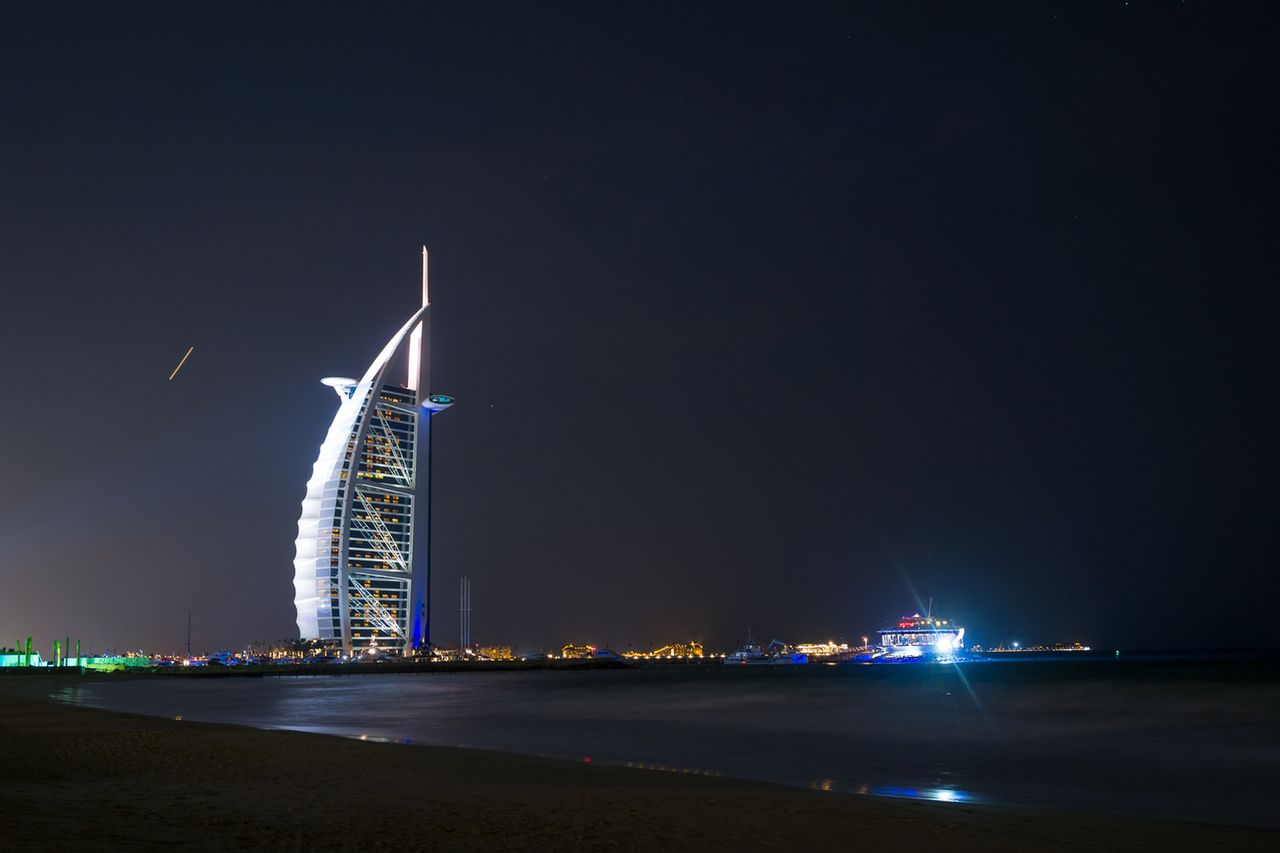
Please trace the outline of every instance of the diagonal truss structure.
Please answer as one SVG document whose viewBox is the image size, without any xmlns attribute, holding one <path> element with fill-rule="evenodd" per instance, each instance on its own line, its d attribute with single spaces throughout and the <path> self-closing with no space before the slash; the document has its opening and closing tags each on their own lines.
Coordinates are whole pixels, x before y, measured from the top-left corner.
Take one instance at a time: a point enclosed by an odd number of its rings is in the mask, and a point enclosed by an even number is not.
<svg viewBox="0 0 1280 853">
<path fill-rule="evenodd" d="M 336 391 L 340 404 L 313 467 L 299 519 L 294 566 L 295 605 L 301 638 L 329 641 L 351 655 L 372 647 L 410 652 L 424 647 L 429 639 L 428 608 L 430 521 L 430 418 L 452 405 L 452 398 L 424 393 L 430 378 L 425 357 L 429 315 L 427 251 L 423 248 L 422 304 L 386 344 L 360 379 L 333 377 L 321 380 Z M 387 370 L 408 336 L 408 378 L 403 385 L 388 381 Z"/>
</svg>

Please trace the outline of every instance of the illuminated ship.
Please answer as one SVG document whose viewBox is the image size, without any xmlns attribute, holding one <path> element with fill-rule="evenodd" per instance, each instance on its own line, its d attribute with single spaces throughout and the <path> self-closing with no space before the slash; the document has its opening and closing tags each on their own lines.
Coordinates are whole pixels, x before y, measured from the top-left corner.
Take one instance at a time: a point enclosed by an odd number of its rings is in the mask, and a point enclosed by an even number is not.
<svg viewBox="0 0 1280 853">
<path fill-rule="evenodd" d="M 965 628 L 944 621 L 935 619 L 930 615 L 915 614 L 901 618 L 896 625 L 878 631 L 880 642 L 863 660 L 951 659 L 963 654 Z"/>
</svg>

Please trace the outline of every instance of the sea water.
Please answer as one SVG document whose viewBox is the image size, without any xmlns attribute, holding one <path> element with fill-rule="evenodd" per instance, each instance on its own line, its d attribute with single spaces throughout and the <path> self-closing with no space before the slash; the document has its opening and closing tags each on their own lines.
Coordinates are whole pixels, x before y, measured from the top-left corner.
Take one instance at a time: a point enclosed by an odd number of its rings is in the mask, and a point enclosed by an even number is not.
<svg viewBox="0 0 1280 853">
<path fill-rule="evenodd" d="M 128 712 L 394 741 L 508 751 L 564 759 L 761 780 L 821 790 L 924 798 L 942 801 L 1020 805 L 1280 827 L 1275 799 L 1280 789 L 1280 676 L 1275 662 L 1150 660 L 998 661 L 959 664 L 652 667 L 618 670 L 553 670 L 212 679 L 173 677 L 98 682 L 60 690 L 57 699 Z"/>
</svg>

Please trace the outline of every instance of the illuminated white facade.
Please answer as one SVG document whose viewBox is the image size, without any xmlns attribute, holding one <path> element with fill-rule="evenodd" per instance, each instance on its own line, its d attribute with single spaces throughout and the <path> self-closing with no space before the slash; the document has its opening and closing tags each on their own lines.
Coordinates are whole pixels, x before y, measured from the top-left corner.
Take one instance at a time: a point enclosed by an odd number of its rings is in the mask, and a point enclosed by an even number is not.
<svg viewBox="0 0 1280 853">
<path fill-rule="evenodd" d="M 424 647 L 429 637 L 428 612 L 430 512 L 430 417 L 453 404 L 450 398 L 425 393 L 428 380 L 424 334 L 428 317 L 427 252 L 423 249 L 422 305 L 386 344 L 360 379 L 332 377 L 321 380 L 338 394 L 340 404 L 314 464 L 298 522 L 294 579 L 297 620 L 302 639 L 329 641 L 351 655 L 372 648 L 406 652 Z M 386 370 L 408 335 L 408 380 L 402 385 L 388 381 Z"/>
</svg>

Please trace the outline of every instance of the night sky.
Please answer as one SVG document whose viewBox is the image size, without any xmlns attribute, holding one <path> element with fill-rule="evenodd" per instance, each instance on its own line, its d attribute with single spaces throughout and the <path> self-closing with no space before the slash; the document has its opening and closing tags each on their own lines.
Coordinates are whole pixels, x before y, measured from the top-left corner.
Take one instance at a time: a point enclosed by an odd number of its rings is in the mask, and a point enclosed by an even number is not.
<svg viewBox="0 0 1280 853">
<path fill-rule="evenodd" d="M 292 577 L 294 527 L 311 465 L 338 402 L 320 377 L 359 374 L 416 307 L 421 243 L 432 249 L 433 389 L 460 402 L 435 421 L 433 640 L 457 643 L 457 577 L 472 577 L 475 639 L 545 649 L 570 640 L 627 648 L 691 638 L 728 648 L 746 632 L 793 641 L 861 637 L 932 597 L 935 614 L 961 620 L 973 642 L 1078 640 L 1104 647 L 1215 646 L 1272 642 L 1277 583 L 1276 324 L 1280 13 L 1275 4 L 1093 3 L 759 5 L 94 3 L 9 2 L 0 7 L 0 345 L 8 389 L 0 409 L 0 646 L 32 632 L 42 647 L 68 634 L 96 648 L 181 649 L 189 610 L 197 650 L 295 636 Z M 174 382 L 166 378 L 190 345 L 197 349 Z"/>
</svg>

